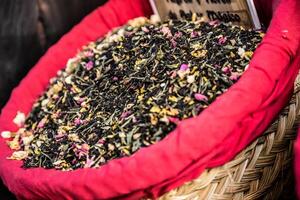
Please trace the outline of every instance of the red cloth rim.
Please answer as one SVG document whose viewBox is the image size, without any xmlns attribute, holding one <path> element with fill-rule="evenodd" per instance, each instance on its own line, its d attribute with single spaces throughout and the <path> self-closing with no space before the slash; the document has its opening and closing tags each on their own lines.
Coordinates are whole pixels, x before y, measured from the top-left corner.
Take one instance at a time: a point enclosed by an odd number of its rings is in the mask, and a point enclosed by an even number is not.
<svg viewBox="0 0 300 200">
<path fill-rule="evenodd" d="M 283 0 L 279 5 L 273 18 L 269 29 L 262 43 L 256 51 L 249 68 L 238 82 L 197 117 L 180 122 L 177 128 L 162 141 L 150 147 L 142 149 L 130 157 L 113 160 L 98 169 L 81 169 L 69 172 L 65 172 L 54 170 L 47 170 L 39 168 L 27 170 L 20 168 L 22 161 L 13 161 L 5 159 L 13 152 L 6 145 L 4 140 L 0 138 L 0 176 L 9 189 L 21 199 L 74 199 L 81 197 L 88 199 L 99 199 L 118 198 L 137 199 L 147 194 L 156 197 L 198 176 L 206 168 L 218 166 L 227 162 L 255 138 L 261 134 L 285 104 L 290 96 L 295 78 L 298 72 L 300 59 L 298 51 L 300 38 L 300 15 L 298 11 L 300 7 L 300 2 L 295 0 Z M 114 27 L 122 25 L 129 19 L 151 13 L 147 0 L 111 0 L 110 2 L 93 12 L 49 50 L 13 92 L 9 101 L 3 109 L 0 118 L 0 131 L 8 130 L 13 131 L 18 129 L 12 122 L 18 110 L 28 114 L 35 99 L 40 95 L 47 85 L 50 78 L 55 76 L 56 72 L 64 66 L 68 58 L 72 57 L 81 46 L 98 38 Z"/>
</svg>

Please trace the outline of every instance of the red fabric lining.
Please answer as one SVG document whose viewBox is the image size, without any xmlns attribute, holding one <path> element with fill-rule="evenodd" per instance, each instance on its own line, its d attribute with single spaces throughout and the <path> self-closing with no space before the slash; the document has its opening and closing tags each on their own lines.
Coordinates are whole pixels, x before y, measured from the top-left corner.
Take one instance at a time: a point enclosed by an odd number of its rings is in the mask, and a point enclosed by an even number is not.
<svg viewBox="0 0 300 200">
<path fill-rule="evenodd" d="M 151 195 L 155 197 L 198 176 L 205 168 L 218 166 L 227 162 L 262 132 L 285 104 L 290 96 L 293 86 L 293 82 L 299 68 L 299 56 L 298 52 L 300 37 L 300 16 L 298 11 L 300 7 L 300 2 L 295 0 L 282 0 L 273 18 L 271 25 L 265 38 L 255 53 L 248 70 L 238 82 L 226 93 L 219 98 L 207 109 L 197 117 L 180 122 L 176 130 L 160 142 L 150 147 L 142 149 L 132 156 L 114 160 L 98 169 L 81 169 L 70 172 L 65 172 L 38 168 L 25 170 L 20 168 L 22 162 L 6 160 L 11 152 L 2 138 L 0 141 L 0 176 L 11 191 L 21 199 L 74 199 L 81 197 L 88 199 L 104 199 L 113 198 L 136 199 L 146 195 Z M 68 58 L 72 57 L 81 46 L 98 38 L 114 27 L 122 25 L 129 19 L 151 13 L 147 0 L 111 0 L 110 2 L 93 12 L 49 50 L 13 92 L 9 101 L 2 111 L 0 119 L 0 131 L 7 130 L 13 131 L 17 129 L 12 121 L 18 111 L 28 113 L 35 99 L 42 93 L 51 77 L 55 76 L 56 72 L 64 66 Z M 288 30 L 287 39 L 282 37 L 282 30 Z"/>
</svg>

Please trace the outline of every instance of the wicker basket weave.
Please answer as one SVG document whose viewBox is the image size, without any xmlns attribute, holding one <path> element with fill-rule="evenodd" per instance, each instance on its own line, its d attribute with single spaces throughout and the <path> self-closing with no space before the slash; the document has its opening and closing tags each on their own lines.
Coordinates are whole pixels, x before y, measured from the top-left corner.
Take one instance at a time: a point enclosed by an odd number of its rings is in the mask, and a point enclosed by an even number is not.
<svg viewBox="0 0 300 200">
<path fill-rule="evenodd" d="M 295 84 L 294 94 L 288 105 L 284 109 L 276 120 L 261 137 L 257 139 L 241 152 L 231 161 L 220 167 L 205 170 L 196 180 L 186 183 L 180 187 L 173 190 L 160 197 L 161 200 L 170 199 L 174 200 L 193 199 L 210 200 L 245 199 L 249 200 L 256 199 L 279 199 L 285 185 L 290 182 L 293 172 L 292 168 L 293 146 L 296 136 L 299 120 L 300 122 L 300 75 L 298 75 Z M 292 189 L 293 185 L 286 187 Z"/>
</svg>

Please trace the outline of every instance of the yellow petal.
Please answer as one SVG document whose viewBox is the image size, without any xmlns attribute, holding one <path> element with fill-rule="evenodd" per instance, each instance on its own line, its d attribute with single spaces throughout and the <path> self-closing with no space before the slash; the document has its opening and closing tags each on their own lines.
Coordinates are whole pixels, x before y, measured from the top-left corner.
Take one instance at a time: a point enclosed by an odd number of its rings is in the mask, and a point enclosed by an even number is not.
<svg viewBox="0 0 300 200">
<path fill-rule="evenodd" d="M 150 112 L 155 113 L 160 113 L 161 109 L 157 106 L 153 106 L 150 110 Z"/>
<path fill-rule="evenodd" d="M 253 52 L 251 51 L 246 51 L 244 55 L 245 56 L 249 58 L 251 58 L 253 56 Z"/>
<path fill-rule="evenodd" d="M 168 115 L 173 116 L 180 114 L 179 113 L 178 109 L 172 108 L 171 107 L 169 111 L 167 111 L 167 113 Z"/>
<path fill-rule="evenodd" d="M 173 102 L 177 102 L 178 101 L 177 97 L 173 96 L 169 96 L 169 100 Z"/>
<path fill-rule="evenodd" d="M 17 140 L 14 140 L 7 142 L 9 146 L 12 150 L 19 150 L 21 148 L 19 142 Z"/>
<path fill-rule="evenodd" d="M 150 121 L 152 125 L 156 125 L 158 121 L 157 117 L 152 114 L 150 114 Z"/>
<path fill-rule="evenodd" d="M 235 57 L 235 54 L 232 52 L 230 52 L 230 56 L 231 58 Z"/>
</svg>

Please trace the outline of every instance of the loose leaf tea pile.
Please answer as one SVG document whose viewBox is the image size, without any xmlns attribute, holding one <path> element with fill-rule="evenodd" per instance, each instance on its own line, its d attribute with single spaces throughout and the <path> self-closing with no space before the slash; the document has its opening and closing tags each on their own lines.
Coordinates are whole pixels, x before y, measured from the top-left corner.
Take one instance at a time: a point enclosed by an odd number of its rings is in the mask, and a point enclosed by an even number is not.
<svg viewBox="0 0 300 200">
<path fill-rule="evenodd" d="M 148 22 L 141 26 L 127 25 L 113 32 L 103 39 L 92 43 L 86 47 L 74 58 L 69 61 L 65 70 L 60 71 L 57 77 L 51 80 L 48 89 L 35 104 L 24 125 L 9 144 L 11 148 L 17 150 L 10 159 L 24 159 L 24 168 L 41 167 L 68 170 L 86 167 L 98 167 L 112 159 L 131 155 L 142 147 L 146 147 L 159 141 L 176 128 L 176 123 L 181 120 L 199 115 L 216 97 L 224 92 L 237 81 L 248 65 L 254 50 L 261 41 L 264 33 L 226 24 L 183 21 L 170 21 L 163 24 L 152 24 Z"/>
</svg>

